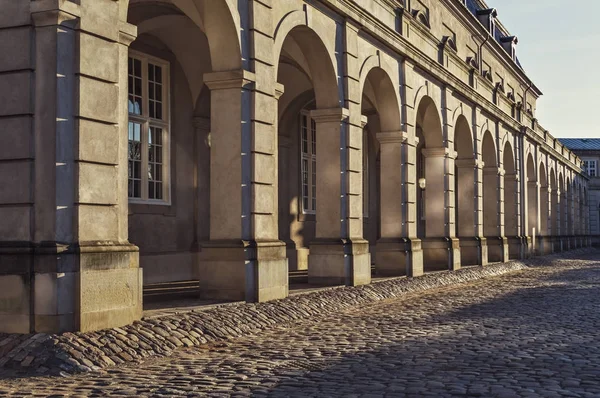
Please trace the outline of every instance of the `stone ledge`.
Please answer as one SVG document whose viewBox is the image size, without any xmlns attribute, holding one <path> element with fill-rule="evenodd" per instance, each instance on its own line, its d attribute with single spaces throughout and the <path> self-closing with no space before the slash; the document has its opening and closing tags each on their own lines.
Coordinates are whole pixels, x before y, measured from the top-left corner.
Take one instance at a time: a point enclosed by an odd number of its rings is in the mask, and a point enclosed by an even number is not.
<svg viewBox="0 0 600 398">
<path fill-rule="evenodd" d="M 7 377 L 14 376 L 84 372 L 95 371 L 124 363 L 139 362 L 151 357 L 167 356 L 179 348 L 205 345 L 259 332 L 272 326 L 320 316 L 354 307 L 429 289 L 463 283 L 525 269 L 531 266 L 546 265 L 556 259 L 570 258 L 595 249 L 584 249 L 555 256 L 536 258 L 522 262 L 517 261 L 481 267 L 471 267 L 452 272 L 446 271 L 429 274 L 416 278 L 396 278 L 358 287 L 344 287 L 300 294 L 276 301 L 256 304 L 240 303 L 225 305 L 205 310 L 195 311 L 145 319 L 124 327 L 85 333 L 66 333 L 59 335 L 36 334 L 32 335 L 0 334 L 0 374 Z"/>
</svg>

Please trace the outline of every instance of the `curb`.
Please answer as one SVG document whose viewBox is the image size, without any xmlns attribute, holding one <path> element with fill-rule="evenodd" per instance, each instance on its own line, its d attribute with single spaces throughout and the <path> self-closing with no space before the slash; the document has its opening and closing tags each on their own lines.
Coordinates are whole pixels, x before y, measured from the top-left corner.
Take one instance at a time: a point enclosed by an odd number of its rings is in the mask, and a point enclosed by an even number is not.
<svg viewBox="0 0 600 398">
<path fill-rule="evenodd" d="M 45 375 L 96 371 L 125 363 L 138 363 L 150 358 L 170 355 L 179 348 L 205 345 L 257 333 L 270 327 L 316 317 L 383 300 L 397 298 L 411 293 L 474 281 L 484 278 L 497 276 L 550 262 L 555 258 L 562 259 L 582 254 L 588 254 L 591 250 L 579 250 L 559 255 L 540 257 L 522 262 L 516 261 L 485 266 L 464 268 L 456 271 L 445 271 L 414 278 L 395 278 L 357 287 L 343 287 L 299 294 L 280 300 L 264 303 L 236 303 L 200 310 L 144 319 L 124 327 L 85 333 L 64 333 L 59 335 L 37 334 L 24 335 L 10 334 L 0 334 L 0 373 L 6 376 Z"/>
</svg>

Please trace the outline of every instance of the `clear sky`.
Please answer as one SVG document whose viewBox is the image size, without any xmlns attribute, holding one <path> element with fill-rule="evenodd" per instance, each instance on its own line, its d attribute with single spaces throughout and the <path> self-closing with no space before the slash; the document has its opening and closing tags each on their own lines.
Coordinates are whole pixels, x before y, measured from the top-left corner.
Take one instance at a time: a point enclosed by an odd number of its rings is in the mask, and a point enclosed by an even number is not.
<svg viewBox="0 0 600 398">
<path fill-rule="evenodd" d="M 486 0 L 488 5 L 497 9 L 499 19 L 509 32 L 518 37 L 517 56 L 528 75 L 544 94 L 538 102 L 536 116 L 542 126 L 556 137 L 589 137 L 600 138 L 600 92 L 600 72 L 600 24 L 597 19 L 600 12 L 600 0 Z"/>
</svg>

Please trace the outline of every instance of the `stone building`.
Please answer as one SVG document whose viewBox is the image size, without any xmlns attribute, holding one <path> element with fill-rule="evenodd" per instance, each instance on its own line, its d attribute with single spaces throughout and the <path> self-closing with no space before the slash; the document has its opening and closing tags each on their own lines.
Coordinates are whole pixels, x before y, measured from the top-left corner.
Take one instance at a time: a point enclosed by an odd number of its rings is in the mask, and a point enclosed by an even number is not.
<svg viewBox="0 0 600 398">
<path fill-rule="evenodd" d="M 581 160 L 541 127 L 534 115 L 541 92 L 519 66 L 516 39 L 500 23 L 496 11 L 475 0 L 0 0 L 0 90 L 4 93 L 0 111 L 0 332 L 90 330 L 130 323 L 141 316 L 143 284 L 198 279 L 201 297 L 261 302 L 287 296 L 289 270 L 307 270 L 310 283 L 357 285 L 370 283 L 373 265 L 377 275 L 419 275 L 432 270 L 450 269 L 575 248 L 587 244 L 587 177 L 581 173 Z"/>
<path fill-rule="evenodd" d="M 589 216 L 588 221 L 589 233 L 592 243 L 596 245 L 600 244 L 600 171 L 598 168 L 600 164 L 600 139 L 588 138 L 560 138 L 561 143 L 572 151 L 583 160 L 583 168 L 589 179 L 587 187 L 584 186 L 584 198 L 589 202 L 585 204 L 589 209 Z M 586 195 L 586 189 L 588 190 Z"/>
</svg>

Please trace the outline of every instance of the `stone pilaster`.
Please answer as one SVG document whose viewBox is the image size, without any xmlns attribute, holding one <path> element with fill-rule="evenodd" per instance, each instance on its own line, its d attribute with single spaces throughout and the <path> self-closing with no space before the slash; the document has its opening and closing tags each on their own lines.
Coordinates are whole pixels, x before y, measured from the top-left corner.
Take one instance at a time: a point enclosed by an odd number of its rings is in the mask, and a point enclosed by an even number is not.
<svg viewBox="0 0 600 398">
<path fill-rule="evenodd" d="M 348 110 L 343 107 L 333 109 L 318 109 L 310 113 L 316 124 L 317 136 L 317 146 L 322 154 L 327 152 L 328 156 L 319 158 L 317 177 L 317 185 L 318 201 L 316 215 L 316 238 L 310 243 L 309 266 L 309 283 L 357 285 L 370 283 L 371 278 L 369 248 L 368 242 L 362 238 L 362 226 L 352 226 L 359 214 L 358 220 L 362 221 L 362 195 L 353 193 L 362 191 L 362 179 L 354 177 L 361 176 L 362 164 L 362 131 L 355 129 L 360 135 L 360 139 L 349 137 Z M 353 141 L 354 148 L 348 148 L 346 143 Z"/>
<path fill-rule="evenodd" d="M 406 136 L 403 132 L 381 132 L 377 134 L 377 139 L 380 145 L 380 160 L 381 164 L 380 173 L 381 188 L 380 193 L 380 219 L 381 237 L 377 243 L 377 257 L 376 264 L 378 275 L 390 276 L 410 274 L 410 250 L 407 250 L 408 240 L 403 232 L 403 204 L 401 200 L 403 187 L 402 179 L 403 175 L 402 152 Z"/>
<path fill-rule="evenodd" d="M 409 60 L 403 59 L 400 66 L 401 72 L 402 124 L 406 142 L 401 146 L 402 176 L 401 200 L 402 204 L 402 236 L 406 239 L 405 244 L 408 258 L 407 271 L 407 276 L 414 277 L 421 276 L 424 272 L 422 243 L 417 234 L 417 146 L 419 142 L 416 136 L 415 115 L 416 110 L 408 98 L 414 98 L 414 88 L 407 74 L 413 73 L 414 64 Z"/>
<path fill-rule="evenodd" d="M 34 151 L 29 154 L 27 175 L 23 175 L 20 184 L 32 188 L 26 199 L 0 197 L 0 203 L 23 208 L 30 207 L 30 217 L 7 220 L 14 230 L 21 231 L 23 222 L 28 224 L 28 232 L 5 237 L 20 240 L 0 243 L 0 287 L 0 302 L 9 303 L 6 308 L 0 308 L 0 332 L 43 332 L 86 331 L 124 325 L 142 317 L 142 272 L 138 265 L 138 249 L 127 241 L 127 118 L 125 102 L 127 97 L 127 48 L 136 35 L 136 28 L 119 20 L 118 4 L 112 2 L 83 6 L 70 2 L 31 2 L 27 14 L 35 32 L 24 45 L 33 55 L 28 70 L 35 71 L 35 81 L 31 79 L 29 89 L 13 80 L 14 87 L 27 94 L 29 107 L 18 112 L 22 115 L 31 115 L 30 125 L 21 132 L 31 138 Z M 103 6 L 104 23 L 98 24 L 93 15 Z M 19 97 L 13 104 L 21 104 Z"/>
<path fill-rule="evenodd" d="M 274 119 L 277 107 L 275 85 L 270 95 L 256 89 L 256 75 L 244 70 L 216 72 L 205 75 L 204 79 L 211 92 L 211 159 L 210 242 L 203 242 L 199 262 L 200 295 L 204 297 L 252 301 L 264 301 L 286 297 L 288 293 L 288 273 L 285 244 L 278 240 L 276 188 L 277 177 L 276 134 Z"/>
<path fill-rule="evenodd" d="M 504 169 L 493 166 L 488 166 L 483 169 L 485 183 L 483 188 L 484 192 L 485 209 L 484 214 L 484 231 L 488 252 L 488 261 L 493 262 L 503 262 L 508 261 L 509 256 L 508 249 L 508 242 L 504 235 L 504 205 L 503 201 L 504 191 Z"/>
<path fill-rule="evenodd" d="M 521 243 L 519 231 L 519 197 L 518 193 L 519 189 L 519 176 L 516 174 L 504 174 L 504 202 L 505 206 L 504 217 L 504 227 L 505 235 L 508 241 L 509 247 L 509 258 L 521 258 Z"/>
</svg>

